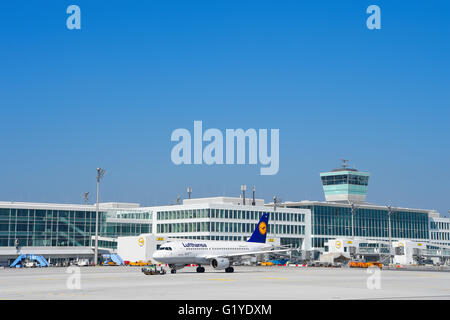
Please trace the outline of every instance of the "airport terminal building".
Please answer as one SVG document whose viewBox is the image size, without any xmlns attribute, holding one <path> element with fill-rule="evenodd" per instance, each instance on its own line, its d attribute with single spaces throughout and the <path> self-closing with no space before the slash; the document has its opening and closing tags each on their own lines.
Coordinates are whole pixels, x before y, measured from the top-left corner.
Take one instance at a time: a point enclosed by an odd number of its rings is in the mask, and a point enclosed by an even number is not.
<svg viewBox="0 0 450 320">
<path fill-rule="evenodd" d="M 338 239 L 354 239 L 361 246 L 367 246 L 375 242 L 384 245 L 405 240 L 420 243 L 431 249 L 450 248 L 450 219 L 439 216 L 436 211 L 375 205 L 366 202 L 370 174 L 344 167 L 320 174 L 326 201 L 298 201 L 273 204 L 260 199 L 221 197 L 186 199 L 176 205 L 144 207 L 134 203 L 100 203 L 99 208 L 99 254 L 117 251 L 118 238 L 152 234 L 162 241 L 177 239 L 244 241 L 249 238 L 262 214 L 271 213 L 267 241 L 275 245 L 288 245 L 299 248 L 306 252 L 327 252 L 330 241 Z M 54 262 L 66 259 L 92 258 L 95 238 L 96 205 L 89 205 L 0 202 L 0 265 L 7 265 L 20 254 L 39 254 Z"/>
<path fill-rule="evenodd" d="M 95 239 L 96 205 L 82 205 L 6 202 L 0 202 L 0 264 L 7 264 L 11 259 L 15 259 L 19 254 L 38 254 L 55 261 L 67 258 L 92 258 Z M 120 236 L 129 236 L 152 232 L 152 218 L 151 211 L 139 208 L 137 204 L 105 203 L 100 206 L 98 223 L 99 247 L 101 251 L 106 252 L 116 247 L 116 239 Z"/>
</svg>

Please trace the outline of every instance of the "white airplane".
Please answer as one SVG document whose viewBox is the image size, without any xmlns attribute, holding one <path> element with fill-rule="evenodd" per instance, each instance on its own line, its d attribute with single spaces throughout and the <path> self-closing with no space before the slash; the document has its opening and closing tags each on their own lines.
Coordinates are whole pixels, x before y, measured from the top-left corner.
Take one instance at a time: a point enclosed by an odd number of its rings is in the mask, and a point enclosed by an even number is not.
<svg viewBox="0 0 450 320">
<path fill-rule="evenodd" d="M 228 273 L 235 272 L 232 266 L 236 261 L 248 259 L 254 256 L 267 253 L 291 251 L 295 249 L 284 249 L 274 250 L 274 247 L 265 243 L 266 239 L 269 214 L 265 212 L 262 216 L 250 239 L 246 242 L 226 241 L 195 241 L 190 240 L 184 241 L 174 241 L 163 244 L 153 255 L 153 259 L 161 263 L 166 264 L 171 268 L 171 273 L 176 273 L 176 271 L 183 268 L 187 265 L 192 264 L 198 265 L 197 272 L 201 273 L 205 272 L 205 268 L 201 265 L 211 265 L 214 269 L 223 270 Z"/>
</svg>

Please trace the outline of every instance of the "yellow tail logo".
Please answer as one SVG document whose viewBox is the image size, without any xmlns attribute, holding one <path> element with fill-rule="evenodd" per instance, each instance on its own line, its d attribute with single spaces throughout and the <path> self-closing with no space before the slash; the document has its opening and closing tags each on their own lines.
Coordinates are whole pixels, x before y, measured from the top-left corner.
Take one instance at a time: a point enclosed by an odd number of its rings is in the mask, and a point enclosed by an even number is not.
<svg viewBox="0 0 450 320">
<path fill-rule="evenodd" d="M 261 222 L 259 225 L 259 230 L 260 234 L 265 235 L 267 231 L 267 227 L 265 222 Z"/>
</svg>

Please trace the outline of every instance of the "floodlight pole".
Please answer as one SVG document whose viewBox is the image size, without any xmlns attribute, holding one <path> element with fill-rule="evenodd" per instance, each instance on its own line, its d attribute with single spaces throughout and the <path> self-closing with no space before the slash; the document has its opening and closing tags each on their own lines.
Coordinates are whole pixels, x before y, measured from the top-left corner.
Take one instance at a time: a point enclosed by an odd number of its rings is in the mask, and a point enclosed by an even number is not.
<svg viewBox="0 0 450 320">
<path fill-rule="evenodd" d="M 392 247 L 391 230 L 391 222 L 392 208 L 389 204 L 387 207 L 388 211 L 388 225 L 389 231 L 388 229 L 389 237 L 389 262 L 392 263 L 392 251 L 391 253 Z"/>
<path fill-rule="evenodd" d="M 277 232 L 277 226 L 276 222 L 277 220 L 276 213 L 277 201 L 277 197 L 275 196 L 273 197 L 274 205 L 274 220 L 273 218 L 274 222 L 274 238 L 276 238 Z"/>
<path fill-rule="evenodd" d="M 97 168 L 97 193 L 96 212 L 96 216 L 95 235 L 95 244 L 94 265 L 96 266 L 98 263 L 98 224 L 99 206 L 99 191 L 100 181 L 103 176 L 105 172 L 106 171 L 100 168 Z"/>
<path fill-rule="evenodd" d="M 353 202 L 350 202 L 351 210 L 351 223 L 352 225 L 351 230 L 352 228 L 351 232 L 351 236 L 353 240 L 354 238 L 354 215 L 357 208 Z"/>
</svg>

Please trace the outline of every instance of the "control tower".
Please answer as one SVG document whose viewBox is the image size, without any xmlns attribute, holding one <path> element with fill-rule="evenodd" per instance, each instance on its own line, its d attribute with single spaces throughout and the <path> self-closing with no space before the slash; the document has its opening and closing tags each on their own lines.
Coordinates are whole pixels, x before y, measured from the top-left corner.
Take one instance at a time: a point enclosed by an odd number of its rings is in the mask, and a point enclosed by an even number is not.
<svg viewBox="0 0 450 320">
<path fill-rule="evenodd" d="M 346 167 L 348 160 L 341 159 L 343 162 L 342 167 L 335 169 L 330 172 L 325 172 L 320 174 L 321 178 L 326 201 L 329 202 L 346 202 L 365 203 L 370 173 L 366 172 L 361 172 L 355 169 Z"/>
</svg>

